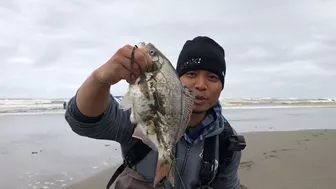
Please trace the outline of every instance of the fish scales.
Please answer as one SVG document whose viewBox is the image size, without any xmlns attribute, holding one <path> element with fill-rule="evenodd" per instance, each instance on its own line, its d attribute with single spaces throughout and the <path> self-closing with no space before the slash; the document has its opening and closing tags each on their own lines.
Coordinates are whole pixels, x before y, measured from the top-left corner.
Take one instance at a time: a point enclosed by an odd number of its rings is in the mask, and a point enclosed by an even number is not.
<svg viewBox="0 0 336 189">
<path fill-rule="evenodd" d="M 155 186 L 165 175 L 174 186 L 175 167 L 172 167 L 174 159 L 174 150 L 175 146 L 182 136 L 189 122 L 195 95 L 194 91 L 182 84 L 174 68 L 171 63 L 155 46 L 150 43 L 140 43 L 138 48 L 143 48 L 152 57 L 152 67 L 142 75 L 138 77 L 134 84 L 131 84 L 128 91 L 121 101 L 120 106 L 125 109 L 131 108 L 131 114 L 130 118 L 132 123 L 137 126 L 132 136 L 140 139 L 154 150 L 158 152 L 158 158 L 156 171 L 153 186 Z"/>
</svg>

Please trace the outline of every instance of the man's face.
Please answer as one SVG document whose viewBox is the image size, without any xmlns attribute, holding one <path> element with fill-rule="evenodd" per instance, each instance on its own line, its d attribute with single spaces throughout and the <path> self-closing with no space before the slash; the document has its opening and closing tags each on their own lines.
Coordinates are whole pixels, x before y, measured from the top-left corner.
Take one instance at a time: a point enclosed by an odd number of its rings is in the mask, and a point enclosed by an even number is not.
<svg viewBox="0 0 336 189">
<path fill-rule="evenodd" d="M 191 71 L 187 72 L 180 77 L 181 82 L 185 85 L 192 89 L 196 92 L 196 98 L 194 102 L 194 107 L 193 111 L 196 112 L 200 112 L 198 113 L 204 112 L 211 108 L 218 101 L 222 88 L 222 84 L 219 78 L 216 74 L 203 70 L 197 70 L 195 71 Z"/>
</svg>

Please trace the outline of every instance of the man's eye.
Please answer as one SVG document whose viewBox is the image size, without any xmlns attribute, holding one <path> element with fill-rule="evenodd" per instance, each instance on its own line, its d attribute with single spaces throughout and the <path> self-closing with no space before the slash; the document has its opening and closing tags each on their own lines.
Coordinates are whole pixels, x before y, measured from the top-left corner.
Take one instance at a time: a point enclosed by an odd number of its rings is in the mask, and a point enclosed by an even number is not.
<svg viewBox="0 0 336 189">
<path fill-rule="evenodd" d="M 212 75 L 208 77 L 212 80 L 219 80 L 218 76 L 217 76 Z"/>
<path fill-rule="evenodd" d="M 193 72 L 188 72 L 187 75 L 190 76 L 194 76 L 196 74 Z"/>
</svg>

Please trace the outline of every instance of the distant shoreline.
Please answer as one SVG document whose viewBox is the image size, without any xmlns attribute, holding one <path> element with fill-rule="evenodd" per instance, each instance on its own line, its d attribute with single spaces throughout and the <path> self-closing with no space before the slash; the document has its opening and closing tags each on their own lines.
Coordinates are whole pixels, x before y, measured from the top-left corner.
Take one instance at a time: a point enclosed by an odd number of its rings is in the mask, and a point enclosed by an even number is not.
<svg viewBox="0 0 336 189">
<path fill-rule="evenodd" d="M 222 109 L 242 110 L 246 110 L 267 109 L 282 109 L 303 108 L 336 108 L 336 103 L 334 104 L 299 104 L 291 105 L 293 104 L 287 105 L 283 104 L 279 105 L 270 104 L 264 105 L 256 104 L 258 105 L 222 105 Z M 1 105 L 0 107 L 0 116 L 31 115 L 37 115 L 64 114 L 65 110 L 61 108 L 49 110 L 36 108 L 21 110 L 20 109 L 16 110 L 15 109 L 6 111 L 1 111 Z"/>
</svg>

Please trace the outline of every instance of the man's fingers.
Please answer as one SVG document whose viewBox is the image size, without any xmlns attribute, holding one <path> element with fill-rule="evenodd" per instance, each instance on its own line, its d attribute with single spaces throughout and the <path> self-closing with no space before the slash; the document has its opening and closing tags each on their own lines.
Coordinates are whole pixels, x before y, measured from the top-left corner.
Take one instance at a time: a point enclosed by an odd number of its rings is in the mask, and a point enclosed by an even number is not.
<svg viewBox="0 0 336 189">
<path fill-rule="evenodd" d="M 136 49 L 134 56 L 134 59 L 135 61 L 139 66 L 141 70 L 141 73 L 143 73 L 147 71 L 150 67 L 152 63 L 151 58 L 143 49 Z"/>
<path fill-rule="evenodd" d="M 137 75 L 140 75 L 140 68 L 139 66 L 135 61 L 132 66 L 134 67 L 132 69 L 131 66 L 131 61 L 130 59 L 126 57 L 122 57 L 123 60 L 121 61 L 120 62 L 121 65 L 130 72 L 132 71 L 133 72 Z"/>
<path fill-rule="evenodd" d="M 120 65 L 127 73 L 122 72 L 120 73 L 122 78 L 125 79 L 129 78 L 129 77 L 132 73 L 133 75 L 132 79 L 135 80 L 140 74 L 140 68 L 138 64 L 134 62 L 133 64 L 133 68 L 131 71 L 131 60 L 129 58 L 123 56 L 119 57 L 119 61 L 118 59 Z"/>
</svg>

